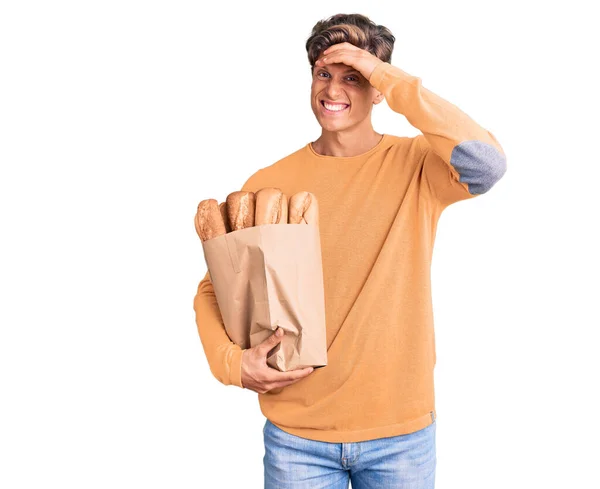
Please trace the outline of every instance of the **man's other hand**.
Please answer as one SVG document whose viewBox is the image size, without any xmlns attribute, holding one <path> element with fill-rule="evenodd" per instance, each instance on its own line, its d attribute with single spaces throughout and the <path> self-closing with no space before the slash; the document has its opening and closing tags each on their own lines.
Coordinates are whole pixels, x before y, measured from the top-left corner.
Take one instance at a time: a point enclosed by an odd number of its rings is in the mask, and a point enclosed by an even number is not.
<svg viewBox="0 0 600 489">
<path fill-rule="evenodd" d="M 284 372 L 278 370 L 270 367 L 267 363 L 267 358 L 268 354 L 281 340 L 283 336 L 283 330 L 279 327 L 276 332 L 254 347 L 243 350 L 242 361 L 242 372 L 241 376 L 242 386 L 247 389 L 263 394 L 273 389 L 281 388 L 294 383 L 309 375 L 314 369 L 311 367 Z M 282 334 L 279 337 L 277 333 Z"/>
</svg>

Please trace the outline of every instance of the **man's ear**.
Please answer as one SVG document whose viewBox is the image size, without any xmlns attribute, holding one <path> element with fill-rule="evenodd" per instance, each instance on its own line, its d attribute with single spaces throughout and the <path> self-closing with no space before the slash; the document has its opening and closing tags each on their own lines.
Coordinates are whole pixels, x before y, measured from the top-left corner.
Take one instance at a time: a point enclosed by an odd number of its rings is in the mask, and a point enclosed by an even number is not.
<svg viewBox="0 0 600 489">
<path fill-rule="evenodd" d="M 378 104 L 385 98 L 383 93 L 375 89 L 375 93 L 373 99 L 373 104 L 377 105 Z"/>
</svg>

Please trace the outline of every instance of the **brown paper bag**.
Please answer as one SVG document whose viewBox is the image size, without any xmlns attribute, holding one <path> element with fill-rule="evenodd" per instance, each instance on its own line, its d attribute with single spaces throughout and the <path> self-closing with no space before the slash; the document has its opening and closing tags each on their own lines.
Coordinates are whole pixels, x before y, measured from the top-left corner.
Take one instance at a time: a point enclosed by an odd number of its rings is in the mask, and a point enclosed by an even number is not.
<svg viewBox="0 0 600 489">
<path fill-rule="evenodd" d="M 274 333 L 278 326 L 284 330 L 284 336 L 267 359 L 267 364 L 281 371 L 287 371 L 310 366 L 318 367 L 327 365 L 326 333 L 324 294 L 319 227 L 312 224 L 266 224 L 234 231 L 202 242 L 205 259 L 227 333 L 231 340 L 244 349 L 256 346 Z"/>
</svg>

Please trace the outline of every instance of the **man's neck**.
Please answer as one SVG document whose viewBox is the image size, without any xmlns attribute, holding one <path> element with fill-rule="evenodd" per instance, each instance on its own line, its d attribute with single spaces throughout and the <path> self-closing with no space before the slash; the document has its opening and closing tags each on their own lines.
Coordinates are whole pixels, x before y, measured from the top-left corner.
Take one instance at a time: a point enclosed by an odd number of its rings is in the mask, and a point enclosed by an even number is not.
<svg viewBox="0 0 600 489">
<path fill-rule="evenodd" d="M 339 132 L 330 132 L 324 133 L 315 141 L 311 143 L 313 150 L 318 154 L 323 156 L 344 157 L 351 157 L 360 155 L 366 153 L 380 142 L 384 135 L 374 131 L 366 135 L 358 135 Z"/>
</svg>

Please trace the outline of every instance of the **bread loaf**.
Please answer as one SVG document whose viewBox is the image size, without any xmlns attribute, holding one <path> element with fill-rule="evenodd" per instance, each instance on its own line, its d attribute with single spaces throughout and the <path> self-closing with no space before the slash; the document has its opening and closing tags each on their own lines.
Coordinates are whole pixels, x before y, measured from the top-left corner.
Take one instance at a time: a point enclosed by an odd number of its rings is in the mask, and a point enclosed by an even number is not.
<svg viewBox="0 0 600 489">
<path fill-rule="evenodd" d="M 255 204 L 255 195 L 253 192 L 243 191 L 236 191 L 228 195 L 226 201 L 226 208 L 230 226 L 232 231 L 243 229 L 249 227 L 254 226 Z"/>
<path fill-rule="evenodd" d="M 287 224 L 288 218 L 288 201 L 287 196 L 278 188 L 270 187 L 266 187 L 256 191 L 255 226 L 266 224 Z"/>
<path fill-rule="evenodd" d="M 231 228 L 228 217 L 227 212 L 226 202 L 221 202 L 223 203 L 219 204 L 219 208 L 225 227 L 227 233 L 231 232 Z"/>
<path fill-rule="evenodd" d="M 195 218 L 195 227 L 197 232 L 202 242 L 227 233 L 225 227 L 216 199 L 207 199 L 200 202 L 198 206 Z"/>
<path fill-rule="evenodd" d="M 313 193 L 305 191 L 301 191 L 291 196 L 289 200 L 289 215 L 288 222 L 291 224 L 314 224 L 318 226 L 319 222 L 319 216 L 318 201 Z"/>
<path fill-rule="evenodd" d="M 287 224 L 288 222 L 289 213 L 288 206 L 288 196 L 284 193 L 282 194 L 281 209 L 281 215 L 280 220 L 276 223 L 281 224 Z"/>
</svg>

